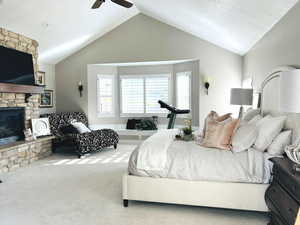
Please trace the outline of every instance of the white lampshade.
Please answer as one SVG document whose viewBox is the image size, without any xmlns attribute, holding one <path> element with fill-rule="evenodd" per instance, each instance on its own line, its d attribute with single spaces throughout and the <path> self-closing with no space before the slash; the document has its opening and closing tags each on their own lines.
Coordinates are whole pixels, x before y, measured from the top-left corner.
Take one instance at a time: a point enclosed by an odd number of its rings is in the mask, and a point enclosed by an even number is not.
<svg viewBox="0 0 300 225">
<path fill-rule="evenodd" d="M 230 104 L 233 105 L 252 105 L 253 99 L 253 89 L 234 88 L 233 88 L 231 89 L 231 93 Z"/>
<path fill-rule="evenodd" d="M 285 71 L 287 72 L 282 72 L 280 78 L 280 109 L 282 112 L 299 113 L 300 113 L 300 69 L 295 69 L 297 70 Z"/>
</svg>

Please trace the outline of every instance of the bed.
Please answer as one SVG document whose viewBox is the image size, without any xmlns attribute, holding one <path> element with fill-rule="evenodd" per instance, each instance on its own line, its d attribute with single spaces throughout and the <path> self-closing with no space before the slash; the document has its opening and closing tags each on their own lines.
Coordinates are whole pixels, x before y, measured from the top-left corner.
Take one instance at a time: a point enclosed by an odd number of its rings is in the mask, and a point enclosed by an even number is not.
<svg viewBox="0 0 300 225">
<path fill-rule="evenodd" d="M 158 165 L 155 160 L 149 162 L 145 159 L 145 165 L 152 165 L 152 170 L 143 170 L 139 169 L 138 149 L 134 151 L 130 158 L 129 165 L 129 172 L 123 175 L 123 192 L 122 194 L 124 206 L 128 206 L 128 200 L 166 203 L 210 207 L 266 212 L 269 212 L 264 199 L 265 192 L 269 185 L 272 168 L 268 160 L 269 156 L 264 153 L 257 153 L 254 149 L 250 149 L 242 154 L 234 155 L 230 152 L 222 152 L 212 149 L 201 148 L 193 143 L 181 143 L 176 141 L 171 144 L 174 151 L 167 152 L 166 162 L 168 166 L 165 170 L 161 170 L 161 168 L 153 169 Z M 263 113 L 278 115 L 278 102 L 274 100 L 274 96 L 278 93 L 273 93 L 278 85 L 278 78 L 281 72 L 292 69 L 292 67 L 282 67 L 273 71 L 266 79 L 263 83 L 261 91 L 261 98 L 260 102 Z M 285 125 L 285 129 L 292 129 L 294 132 L 294 136 L 298 136 L 298 129 L 300 118 L 294 115 L 289 115 Z M 204 157 L 218 157 L 223 163 L 227 163 L 231 165 L 224 172 L 218 164 L 205 163 Z M 170 160 L 175 154 L 180 160 Z M 192 158 L 194 162 L 201 161 L 199 169 L 196 163 L 191 162 Z M 179 169 L 189 167 L 189 170 L 185 171 Z M 162 160 L 159 157 L 157 161 Z M 207 171 L 214 170 L 209 173 Z"/>
</svg>

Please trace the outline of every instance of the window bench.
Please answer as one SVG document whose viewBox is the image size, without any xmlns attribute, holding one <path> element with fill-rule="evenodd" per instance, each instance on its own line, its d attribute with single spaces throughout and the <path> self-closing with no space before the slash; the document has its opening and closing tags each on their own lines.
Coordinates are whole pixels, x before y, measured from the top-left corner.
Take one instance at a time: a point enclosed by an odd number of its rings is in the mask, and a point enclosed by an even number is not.
<svg viewBox="0 0 300 225">
<path fill-rule="evenodd" d="M 126 124 L 92 124 L 89 126 L 91 130 L 106 129 L 111 129 L 115 131 L 121 136 L 137 136 L 140 140 L 144 138 L 148 137 L 156 133 L 158 131 L 156 130 L 132 130 L 126 129 Z M 158 125 L 158 130 L 164 129 L 168 128 L 166 124 L 161 124 L 163 125 Z M 182 128 L 185 126 L 179 125 L 178 125 L 174 127 L 177 128 Z M 193 131 L 194 129 L 195 131 L 199 129 L 198 127 L 193 127 Z"/>
</svg>

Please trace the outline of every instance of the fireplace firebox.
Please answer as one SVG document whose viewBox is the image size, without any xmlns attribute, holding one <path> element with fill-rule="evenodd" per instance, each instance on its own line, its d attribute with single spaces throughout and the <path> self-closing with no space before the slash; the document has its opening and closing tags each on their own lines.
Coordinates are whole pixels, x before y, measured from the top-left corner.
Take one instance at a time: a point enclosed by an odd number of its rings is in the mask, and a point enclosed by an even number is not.
<svg viewBox="0 0 300 225">
<path fill-rule="evenodd" d="M 24 131 L 23 133 L 25 126 L 25 108 L 17 107 L 0 107 L 0 146 L 3 145 L 9 144 L 18 141 L 24 140 Z"/>
</svg>

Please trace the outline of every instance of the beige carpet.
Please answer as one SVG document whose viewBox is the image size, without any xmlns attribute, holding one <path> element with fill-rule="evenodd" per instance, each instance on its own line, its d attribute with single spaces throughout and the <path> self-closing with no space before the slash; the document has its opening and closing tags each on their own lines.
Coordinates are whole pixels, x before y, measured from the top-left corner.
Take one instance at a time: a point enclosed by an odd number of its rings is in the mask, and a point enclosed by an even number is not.
<svg viewBox="0 0 300 225">
<path fill-rule="evenodd" d="M 266 225 L 268 220 L 265 214 L 258 213 L 185 206 L 162 204 L 134 202 L 130 202 L 128 208 L 123 208 L 121 197 L 121 176 L 126 170 L 128 157 L 137 144 L 127 141 L 120 144 L 117 151 L 109 149 L 104 152 L 93 154 L 84 159 L 77 159 L 74 155 L 64 154 L 56 154 L 46 159 L 36 162 L 31 166 L 12 173 L 2 174 L 0 176 L 4 183 L 0 185 L 0 225 L 6 225 L 128 225 L 177 225 L 181 224 L 190 225 Z"/>
</svg>

